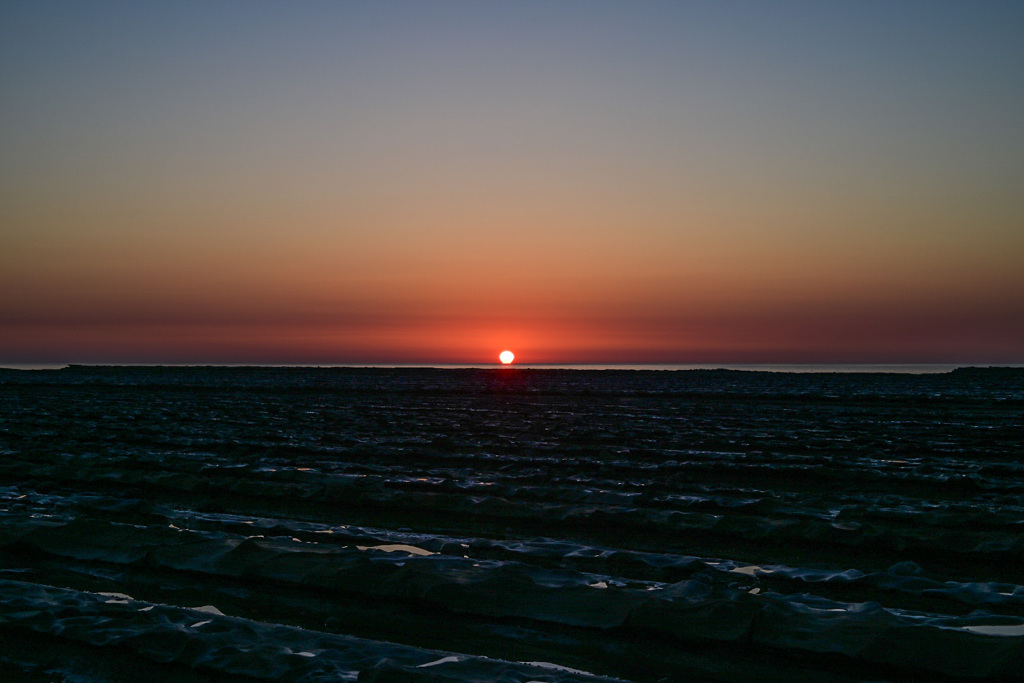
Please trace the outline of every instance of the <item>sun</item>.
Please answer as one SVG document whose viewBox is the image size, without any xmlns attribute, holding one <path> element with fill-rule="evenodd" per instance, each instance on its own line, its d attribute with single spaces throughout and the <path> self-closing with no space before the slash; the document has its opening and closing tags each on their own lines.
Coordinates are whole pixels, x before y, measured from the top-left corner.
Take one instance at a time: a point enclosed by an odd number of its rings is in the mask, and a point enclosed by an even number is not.
<svg viewBox="0 0 1024 683">
<path fill-rule="evenodd" d="M 499 359 L 501 363 L 507 365 L 512 363 L 515 357 L 512 351 L 506 350 L 499 353 Z"/>
</svg>

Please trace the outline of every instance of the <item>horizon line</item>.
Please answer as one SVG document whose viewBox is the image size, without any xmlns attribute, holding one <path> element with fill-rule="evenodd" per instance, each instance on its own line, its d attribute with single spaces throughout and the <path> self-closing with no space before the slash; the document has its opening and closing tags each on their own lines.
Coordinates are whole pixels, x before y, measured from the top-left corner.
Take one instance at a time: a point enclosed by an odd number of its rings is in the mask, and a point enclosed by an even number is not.
<svg viewBox="0 0 1024 683">
<path fill-rule="evenodd" d="M 46 371 L 80 369 L 126 368 L 213 369 L 219 368 L 250 369 L 431 369 L 446 370 L 469 369 L 526 370 L 578 370 L 582 371 L 617 370 L 689 371 L 698 370 L 724 370 L 804 374 L 809 373 L 855 373 L 942 374 L 965 368 L 997 369 L 1001 368 L 1024 369 L 1024 363 L 950 363 L 908 362 L 886 363 L 881 362 L 825 363 L 816 362 L 796 363 L 520 363 L 505 365 L 498 363 L 211 363 L 195 362 L 173 363 L 164 362 L 142 363 L 0 363 L 0 370 L 27 371 Z"/>
</svg>

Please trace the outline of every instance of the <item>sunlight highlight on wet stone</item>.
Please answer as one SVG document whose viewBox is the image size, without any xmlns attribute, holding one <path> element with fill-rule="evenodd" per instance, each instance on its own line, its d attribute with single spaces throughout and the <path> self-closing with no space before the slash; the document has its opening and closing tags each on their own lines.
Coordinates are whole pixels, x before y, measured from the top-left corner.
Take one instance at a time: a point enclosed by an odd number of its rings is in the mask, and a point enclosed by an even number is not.
<svg viewBox="0 0 1024 683">
<path fill-rule="evenodd" d="M 425 556 L 436 555 L 437 553 L 425 550 L 414 546 L 402 544 L 384 544 L 373 546 L 355 546 L 360 550 L 377 550 L 385 552 L 402 552 L 414 555 Z"/>
<path fill-rule="evenodd" d="M 1024 623 L 1011 625 L 971 625 L 960 627 L 965 630 L 986 635 L 1015 637 L 1016 636 L 1024 636 Z"/>
</svg>

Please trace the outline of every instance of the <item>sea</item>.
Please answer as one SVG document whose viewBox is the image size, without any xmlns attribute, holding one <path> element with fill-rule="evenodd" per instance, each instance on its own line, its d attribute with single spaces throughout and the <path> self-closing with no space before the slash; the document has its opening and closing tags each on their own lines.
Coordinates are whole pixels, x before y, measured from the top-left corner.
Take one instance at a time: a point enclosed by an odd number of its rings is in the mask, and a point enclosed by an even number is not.
<svg viewBox="0 0 1024 683">
<path fill-rule="evenodd" d="M 651 370 L 674 371 L 723 369 L 759 372 L 832 373 L 888 373 L 911 374 L 946 373 L 965 366 L 961 363 L 841 363 L 837 364 L 811 363 L 772 364 L 764 363 L 717 364 L 713 363 L 695 364 L 566 364 L 562 363 L 526 364 L 518 362 L 508 367 L 523 369 L 615 370 Z M 129 367 L 237 367 L 264 368 L 419 368 L 428 367 L 438 369 L 481 369 L 506 367 L 497 363 L 453 364 L 379 364 L 346 364 L 342 365 L 322 364 L 222 364 L 218 365 L 200 364 L 137 364 Z M 0 365 L 0 369 L 29 370 L 57 370 L 69 367 L 68 363 L 10 363 Z M 1003 364 L 996 367 L 1013 368 L 1024 368 L 1024 364 Z M 112 364 L 95 364 L 90 367 L 120 367 Z"/>
<path fill-rule="evenodd" d="M 61 683 L 327 681 L 573 683 L 620 681 L 873 683 L 1024 680 L 1024 368 L 939 365 L 278 367 L 73 365 L 0 369 L 0 681 Z"/>
</svg>

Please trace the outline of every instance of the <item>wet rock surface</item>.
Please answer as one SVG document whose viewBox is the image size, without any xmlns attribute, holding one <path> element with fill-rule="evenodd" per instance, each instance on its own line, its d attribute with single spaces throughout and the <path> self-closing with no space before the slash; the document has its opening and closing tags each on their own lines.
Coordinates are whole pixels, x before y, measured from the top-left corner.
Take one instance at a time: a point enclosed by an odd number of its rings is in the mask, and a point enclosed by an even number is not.
<svg viewBox="0 0 1024 683">
<path fill-rule="evenodd" d="M 636 371 L 234 368 L 71 368 L 58 371 L 0 371 L 0 679 L 35 681 L 164 681 L 825 681 L 1022 680 L 1024 671 L 1024 374 L 1016 370 L 966 369 L 942 375 L 765 373 L 724 371 Z"/>
</svg>

